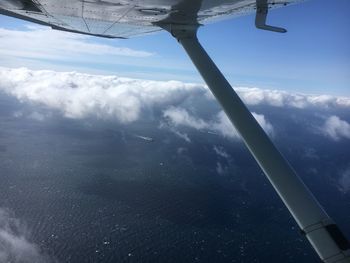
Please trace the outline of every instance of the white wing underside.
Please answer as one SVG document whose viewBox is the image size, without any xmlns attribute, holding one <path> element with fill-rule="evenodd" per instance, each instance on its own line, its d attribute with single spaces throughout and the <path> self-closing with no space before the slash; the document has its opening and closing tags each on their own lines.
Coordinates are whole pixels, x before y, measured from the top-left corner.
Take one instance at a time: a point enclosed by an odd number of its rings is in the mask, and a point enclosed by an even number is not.
<svg viewBox="0 0 350 263">
<path fill-rule="evenodd" d="M 156 25 L 160 23 L 175 24 L 206 24 L 218 20 L 255 12 L 256 8 L 256 0 L 141 0 L 2 0 L 0 3 L 0 14 L 16 17 L 30 21 L 50 26 L 55 29 L 112 38 L 127 38 L 159 31 L 163 29 Z M 287 1 L 283 0 L 268 0 L 269 8 L 284 6 L 291 3 L 297 2 L 298 0 Z"/>
</svg>

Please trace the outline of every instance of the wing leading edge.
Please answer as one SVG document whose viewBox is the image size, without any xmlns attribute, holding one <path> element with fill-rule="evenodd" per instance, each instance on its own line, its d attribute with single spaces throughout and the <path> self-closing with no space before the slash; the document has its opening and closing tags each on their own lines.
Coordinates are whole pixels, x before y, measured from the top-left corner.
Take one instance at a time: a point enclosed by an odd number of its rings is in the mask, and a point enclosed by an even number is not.
<svg viewBox="0 0 350 263">
<path fill-rule="evenodd" d="M 219 1 L 203 0 L 88 0 L 2 0 L 0 3 L 0 14 L 15 17 L 43 25 L 51 26 L 53 29 L 110 38 L 126 38 L 156 32 L 163 29 L 158 26 L 160 23 L 179 24 L 206 24 L 227 18 L 251 13 L 255 12 L 261 0 L 223 0 Z M 301 0 L 263 0 L 268 9 L 283 6 L 299 1 Z"/>
</svg>

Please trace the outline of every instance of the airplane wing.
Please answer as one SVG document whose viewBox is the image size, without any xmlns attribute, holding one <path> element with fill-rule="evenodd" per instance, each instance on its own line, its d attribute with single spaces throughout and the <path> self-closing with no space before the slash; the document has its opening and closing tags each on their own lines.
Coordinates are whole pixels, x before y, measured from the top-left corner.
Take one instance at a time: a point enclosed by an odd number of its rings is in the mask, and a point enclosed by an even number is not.
<svg viewBox="0 0 350 263">
<path fill-rule="evenodd" d="M 40 24 L 50 26 L 54 29 L 110 38 L 126 38 L 160 31 L 159 23 L 180 24 L 205 24 L 223 19 L 255 12 L 260 2 L 266 2 L 267 8 L 272 8 L 284 6 L 301 0 L 215 0 L 217 1 L 209 0 L 0 0 L 0 14 L 14 17 L 26 20 Z"/>
</svg>

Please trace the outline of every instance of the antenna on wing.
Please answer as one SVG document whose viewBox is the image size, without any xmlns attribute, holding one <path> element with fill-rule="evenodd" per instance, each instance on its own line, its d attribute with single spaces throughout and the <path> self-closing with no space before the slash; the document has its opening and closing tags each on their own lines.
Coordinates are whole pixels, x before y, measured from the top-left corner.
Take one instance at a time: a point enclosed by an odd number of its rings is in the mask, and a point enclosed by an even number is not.
<svg viewBox="0 0 350 263">
<path fill-rule="evenodd" d="M 268 25 L 266 23 L 267 16 L 269 7 L 268 4 L 268 0 L 256 0 L 256 12 L 255 23 L 256 27 L 260 29 L 265 30 L 282 33 L 286 33 L 287 31 L 286 29 L 279 27 Z"/>
</svg>

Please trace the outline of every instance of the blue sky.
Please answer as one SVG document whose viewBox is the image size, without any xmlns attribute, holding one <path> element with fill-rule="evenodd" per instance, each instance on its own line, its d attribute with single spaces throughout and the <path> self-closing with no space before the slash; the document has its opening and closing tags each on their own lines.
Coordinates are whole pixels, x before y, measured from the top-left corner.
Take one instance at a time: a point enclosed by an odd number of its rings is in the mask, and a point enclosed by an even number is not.
<svg viewBox="0 0 350 263">
<path fill-rule="evenodd" d="M 233 86 L 243 86 L 286 90 L 307 93 L 341 95 L 350 95 L 350 27 L 350 18 L 347 11 L 350 10 L 350 2 L 346 0 L 311 0 L 303 3 L 271 11 L 268 19 L 270 24 L 285 27 L 288 31 L 287 35 L 258 30 L 254 26 L 254 15 L 240 17 L 208 25 L 199 30 L 199 39 Z M 65 56 L 54 48 L 55 42 L 47 42 L 49 38 L 63 37 L 56 32 L 50 33 L 45 31 L 36 36 L 43 39 L 40 45 L 41 50 L 31 50 L 30 55 L 19 52 L 5 52 L 14 45 L 10 40 L 7 47 L 3 40 L 8 38 L 8 31 L 29 31 L 38 29 L 28 28 L 28 22 L 6 17 L 0 16 L 0 28 L 8 30 L 2 33 L 3 43 L 0 47 L 0 66 L 9 67 L 27 67 L 31 69 L 48 69 L 60 71 L 73 71 L 102 74 L 114 74 L 120 76 L 159 80 L 178 80 L 188 82 L 202 82 L 201 78 L 179 44 L 167 32 L 124 40 L 110 40 L 98 38 L 77 37 L 73 44 L 77 41 L 90 44 L 89 49 L 85 54 L 78 50 L 71 49 L 69 55 Z M 100 53 L 96 52 L 100 46 L 107 47 L 115 47 L 116 49 Z M 29 39 L 25 46 L 21 42 L 16 50 L 26 49 L 33 41 Z M 128 48 L 127 55 L 119 55 Z M 70 36 L 67 43 L 71 43 Z"/>
</svg>

